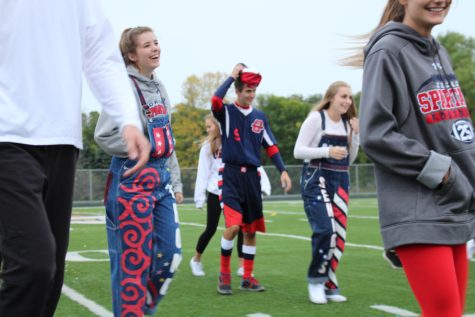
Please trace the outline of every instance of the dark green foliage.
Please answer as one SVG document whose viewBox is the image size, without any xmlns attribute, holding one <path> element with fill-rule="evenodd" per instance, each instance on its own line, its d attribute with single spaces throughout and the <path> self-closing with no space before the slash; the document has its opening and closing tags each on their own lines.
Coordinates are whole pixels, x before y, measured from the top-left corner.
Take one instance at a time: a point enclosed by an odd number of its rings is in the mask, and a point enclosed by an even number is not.
<svg viewBox="0 0 475 317">
<path fill-rule="evenodd" d="M 447 32 L 447 33 L 438 37 L 438 39 L 445 48 L 450 56 L 453 68 L 460 83 L 465 99 L 467 105 L 470 110 L 472 118 L 472 122 L 475 118 L 475 111 L 474 113 L 475 105 L 475 39 L 471 37 L 467 37 L 459 33 L 453 32 Z"/>
</svg>

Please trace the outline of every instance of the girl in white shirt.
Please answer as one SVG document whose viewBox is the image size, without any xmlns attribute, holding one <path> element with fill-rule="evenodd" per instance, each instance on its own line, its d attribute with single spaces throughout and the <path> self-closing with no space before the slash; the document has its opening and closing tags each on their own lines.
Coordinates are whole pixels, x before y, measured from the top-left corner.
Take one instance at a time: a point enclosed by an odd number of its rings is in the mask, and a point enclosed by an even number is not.
<svg viewBox="0 0 475 317">
<path fill-rule="evenodd" d="M 346 301 L 346 297 L 341 296 L 335 273 L 337 267 L 344 249 L 346 237 L 346 225 L 348 209 L 349 185 L 349 165 L 356 157 L 359 144 L 358 132 L 359 126 L 350 86 L 344 82 L 338 81 L 331 84 L 322 100 L 310 113 L 302 124 L 294 150 L 295 158 L 304 160 L 301 181 L 301 190 L 305 210 L 312 232 L 312 258 L 308 271 L 308 288 L 310 301 L 317 304 L 325 304 L 329 301 L 338 302 Z"/>
</svg>

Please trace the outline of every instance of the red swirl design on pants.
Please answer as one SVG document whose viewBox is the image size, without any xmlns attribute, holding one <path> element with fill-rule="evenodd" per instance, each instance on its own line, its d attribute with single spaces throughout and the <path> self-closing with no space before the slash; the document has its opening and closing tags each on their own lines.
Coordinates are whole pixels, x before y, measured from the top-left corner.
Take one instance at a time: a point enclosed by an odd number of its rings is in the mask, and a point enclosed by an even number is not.
<svg viewBox="0 0 475 317">
<path fill-rule="evenodd" d="M 141 248 L 145 243 L 148 236 L 152 232 L 151 225 L 151 220 L 147 223 L 150 224 L 149 229 L 145 229 L 143 224 L 132 221 L 127 221 L 121 222 L 120 227 L 122 229 L 126 228 L 122 236 L 123 241 L 126 245 L 132 248 Z"/>
<path fill-rule="evenodd" d="M 126 193 L 132 195 L 132 197 L 119 197 L 118 200 L 120 204 L 124 207 L 124 210 L 119 217 L 119 222 L 130 217 L 135 221 L 139 223 L 144 223 L 149 221 L 148 218 L 150 210 L 157 200 L 152 194 L 153 190 L 157 188 L 160 183 L 160 177 L 158 171 L 153 168 L 143 168 L 135 178 L 127 182 L 121 182 L 120 189 Z"/>
<path fill-rule="evenodd" d="M 122 302 L 122 307 L 121 316 L 143 316 L 142 308 L 146 302 L 146 284 L 148 273 L 151 263 L 151 236 L 153 228 L 152 219 L 152 211 L 156 203 L 156 199 L 153 194 L 161 182 L 158 171 L 153 168 L 143 168 L 133 179 L 125 179 L 120 185 L 120 189 L 122 193 L 118 199 L 119 204 L 124 208 L 119 216 L 119 225 L 121 233 L 122 246 L 121 263 L 121 269 L 123 273 L 121 277 L 121 290 L 120 294 Z"/>
</svg>

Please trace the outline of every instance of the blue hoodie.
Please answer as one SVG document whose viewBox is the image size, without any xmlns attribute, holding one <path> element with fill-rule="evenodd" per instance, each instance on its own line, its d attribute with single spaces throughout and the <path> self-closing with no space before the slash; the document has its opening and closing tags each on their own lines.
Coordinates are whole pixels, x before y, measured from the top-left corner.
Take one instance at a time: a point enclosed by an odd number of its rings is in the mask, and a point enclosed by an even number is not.
<svg viewBox="0 0 475 317">
<path fill-rule="evenodd" d="M 374 162 L 378 197 L 381 230 L 385 248 L 389 249 L 408 244 L 436 244 L 449 245 L 462 244 L 475 236 L 475 195 L 473 186 L 475 182 L 475 152 L 474 131 L 467 105 L 445 49 L 432 37 L 424 37 L 411 28 L 401 23 L 389 22 L 372 36 L 364 51 L 365 55 L 362 96 L 360 106 L 360 135 L 362 148 Z M 442 178 L 450 170 L 448 182 L 442 186 Z"/>
</svg>

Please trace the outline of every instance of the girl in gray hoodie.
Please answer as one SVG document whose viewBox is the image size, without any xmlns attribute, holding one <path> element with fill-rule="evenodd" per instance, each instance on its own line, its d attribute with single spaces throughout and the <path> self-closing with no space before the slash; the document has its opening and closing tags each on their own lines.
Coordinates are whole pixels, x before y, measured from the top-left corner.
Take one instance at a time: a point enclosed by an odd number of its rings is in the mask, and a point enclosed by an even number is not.
<svg viewBox="0 0 475 317">
<path fill-rule="evenodd" d="M 466 102 L 445 50 L 431 35 L 432 28 L 443 22 L 451 4 L 451 0 L 389 0 L 379 24 L 364 50 L 364 68 L 362 98 L 360 105 L 360 134 L 362 147 L 375 164 L 381 232 L 386 250 L 395 249 L 401 260 L 409 283 L 420 306 L 424 317 L 459 317 L 463 314 L 468 276 L 468 265 L 465 243 L 475 236 L 474 190 L 475 178 L 475 148 L 473 127 Z"/>
<path fill-rule="evenodd" d="M 134 316 L 153 315 L 159 302 L 166 293 L 173 276 L 181 260 L 181 241 L 177 213 L 168 164 L 170 158 L 174 158 L 174 141 L 170 121 L 168 96 L 164 87 L 154 71 L 160 64 L 160 47 L 153 31 L 148 27 L 136 27 L 124 30 L 121 38 L 120 47 L 141 114 L 145 134 L 149 138 L 152 148 L 149 161 L 143 169 L 129 176 L 123 174 L 137 163 L 124 156 L 125 146 L 117 137 L 118 129 L 105 113 L 101 113 L 95 133 L 96 142 L 108 153 L 113 154 L 105 197 L 107 229 L 111 270 L 111 280 L 114 316 Z"/>
</svg>

